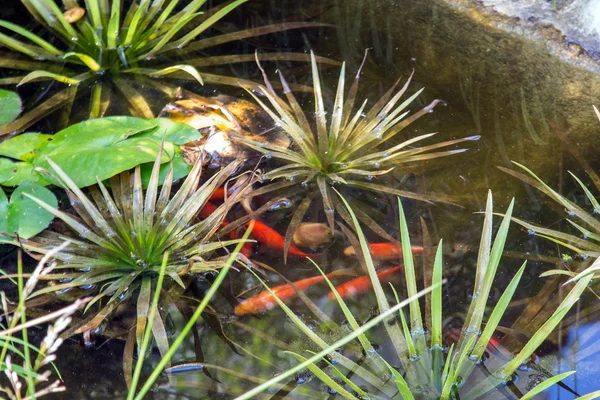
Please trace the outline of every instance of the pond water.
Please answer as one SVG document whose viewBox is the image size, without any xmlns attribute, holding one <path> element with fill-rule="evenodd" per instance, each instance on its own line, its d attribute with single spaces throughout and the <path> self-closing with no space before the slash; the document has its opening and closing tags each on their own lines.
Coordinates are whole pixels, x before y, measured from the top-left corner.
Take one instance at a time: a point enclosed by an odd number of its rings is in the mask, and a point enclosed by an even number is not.
<svg viewBox="0 0 600 400">
<path fill-rule="evenodd" d="M 580 161 L 572 156 L 576 149 L 593 169 L 599 162 L 592 133 L 600 130 L 591 105 L 595 95 L 577 96 L 595 74 L 551 56 L 548 48 L 522 37 L 481 25 L 441 1 L 408 0 L 403 2 L 390 0 L 306 1 L 264 0 L 247 3 L 225 18 L 221 28 L 226 31 L 284 20 L 311 20 L 332 25 L 293 30 L 235 43 L 218 49 L 219 54 L 252 53 L 257 46 L 261 52 L 308 52 L 346 62 L 349 78 L 359 67 L 365 49 L 370 48 L 361 79 L 358 98 L 377 101 L 399 77 L 403 82 L 414 71 L 409 93 L 425 88 L 412 107 L 414 112 L 437 98 L 444 102 L 404 130 L 402 139 L 437 131 L 436 141 L 479 135 L 481 139 L 460 144 L 468 151 L 440 159 L 432 159 L 414 168 L 399 168 L 372 181 L 404 190 L 453 196 L 457 204 L 429 203 L 403 199 L 412 244 L 424 243 L 420 219 L 427 225 L 433 244 L 444 238 L 444 275 L 448 279 L 443 296 L 445 334 L 448 338 L 461 327 L 471 299 L 488 188 L 494 193 L 494 212 L 503 213 L 512 198 L 516 198 L 515 217 L 540 225 L 579 234 L 568 223 L 566 210 L 538 191 L 496 167 L 515 168 L 511 160 L 526 165 L 553 188 L 591 212 L 592 208 L 568 170 L 593 187 Z M 258 292 L 257 280 L 248 272 L 231 270 L 207 317 L 196 327 L 206 365 L 204 369 L 161 378 L 149 398 L 230 399 L 295 365 L 296 360 L 284 351 L 320 350 L 277 308 L 257 316 L 235 317 L 230 299 L 238 296 L 247 297 Z M 569 290 L 561 285 L 566 278 L 539 278 L 542 272 L 557 268 L 577 268 L 590 261 L 580 261 L 575 252 L 529 233 L 513 223 L 490 297 L 490 304 L 495 304 L 524 260 L 529 260 L 524 276 L 508 309 L 501 321 L 500 351 L 492 352 L 486 362 L 476 368 L 465 384 L 473 386 L 520 349 L 518 336 L 532 336 Z M 536 352 L 537 361 L 521 367 L 510 382 L 485 395 L 495 399 L 518 398 L 546 375 L 573 370 L 578 372 L 535 398 L 571 399 L 599 389 L 598 348 L 600 322 L 597 298 L 592 287 Z M 125 398 L 127 390 L 122 373 L 123 339 L 106 339 L 100 331 L 91 347 L 84 347 L 80 336 L 73 337 L 59 350 L 57 364 L 68 391 L 48 398 Z M 393 237 L 398 237 L 398 209 L 394 196 L 346 190 L 342 193 L 355 201 Z M 284 382 L 286 389 L 272 388 L 259 398 L 342 398 L 306 372 Z M 266 264 L 292 282 L 319 274 L 308 260 L 292 256 L 285 264 L 280 252 L 260 246 L 253 258 Z M 340 234 L 316 261 L 327 271 L 351 267 L 356 275 L 363 274 L 359 262 L 342 254 L 349 241 Z M 264 65 L 273 80 L 277 69 L 295 83 L 312 84 L 308 63 L 280 61 Z M 329 331 L 299 298 L 289 304 L 303 321 L 331 343 L 348 330 Z M 328 288 L 324 284 L 311 287 L 305 294 L 329 317 L 344 327 L 345 319 L 339 308 L 327 298 Z M 365 323 L 378 314 L 376 298 L 370 291 L 347 301 L 359 324 Z M 380 325 L 368 333 L 374 349 L 393 366 L 400 365 L 386 332 Z M 289 207 L 269 211 L 261 218 L 282 234 L 302 196 L 292 196 Z M 177 81 L 187 89 L 206 97 L 221 94 L 249 98 L 242 90 L 208 84 L 204 86 Z M 252 62 L 218 67 L 217 72 L 260 82 L 260 72 Z M 340 67 L 322 64 L 321 71 L 327 104 L 332 105 Z M 189 339 L 173 358 L 175 363 L 195 362 L 197 354 Z M 56 113 L 32 127 L 47 132 L 57 131 L 62 119 Z M 371 356 L 364 357 L 356 345 L 342 350 L 366 368 L 372 367 Z M 312 204 L 305 222 L 326 222 L 320 204 Z M 396 394 L 375 391 L 357 373 L 349 375 L 377 399 Z M 150 105 L 156 113 L 170 100 L 146 90 Z M 298 96 L 306 113 L 315 109 L 312 94 Z M 276 273 L 267 274 L 269 287 L 286 283 Z M 173 320 L 167 329 L 174 337 L 184 321 Z M 557 132 L 573 133 L 575 139 L 566 146 Z M 393 281 L 401 297 L 406 296 L 402 277 Z M 158 362 L 159 354 L 151 353 L 144 374 Z M 71 114 L 75 120 L 88 109 L 76 105 Z M 198 283 L 200 294 L 210 285 L 201 279 Z M 378 241 L 375 233 L 366 231 L 369 240 Z M 219 315 L 222 334 L 215 334 L 217 323 Z M 392 377 L 383 373 L 377 377 L 386 382 Z M 118 104 L 108 113 L 119 114 Z M 423 257 L 416 256 L 418 271 Z M 501 222 L 495 218 L 494 230 Z"/>
</svg>

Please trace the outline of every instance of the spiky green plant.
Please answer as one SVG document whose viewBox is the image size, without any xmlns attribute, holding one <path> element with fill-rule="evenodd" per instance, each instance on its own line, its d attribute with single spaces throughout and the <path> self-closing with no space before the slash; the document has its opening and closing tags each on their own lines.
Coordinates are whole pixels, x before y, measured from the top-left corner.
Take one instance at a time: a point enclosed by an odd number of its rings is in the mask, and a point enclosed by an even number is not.
<svg viewBox="0 0 600 400">
<path fill-rule="evenodd" d="M 238 85 L 242 82 L 252 84 L 242 79 L 205 73 L 200 74 L 196 68 L 250 61 L 254 55 L 193 56 L 193 52 L 242 39 L 312 25 L 308 23 L 276 24 L 208 37 L 200 38 L 210 28 L 222 18 L 247 0 L 235 0 L 205 11 L 201 11 L 207 0 L 193 0 L 178 8 L 179 0 L 146 0 L 127 2 L 119 0 L 86 0 L 83 9 L 77 0 L 63 0 L 64 10 L 77 10 L 85 13 L 78 21 L 69 22 L 55 0 L 20 0 L 34 18 L 48 33 L 39 35 L 8 21 L 0 20 L 0 26 L 6 33 L 0 33 L 0 44 L 31 59 L 27 60 L 5 53 L 0 61 L 0 67 L 29 71 L 28 75 L 1 79 L 0 84 L 24 84 L 32 81 L 53 80 L 69 85 L 92 86 L 90 117 L 102 116 L 108 106 L 107 88 L 123 96 L 135 116 L 152 117 L 152 109 L 130 79 L 174 77 L 221 84 Z M 80 93 L 80 88 L 50 99 L 47 107 L 54 108 L 73 99 L 73 92 Z M 264 56 L 266 60 L 299 60 L 305 58 L 302 54 L 282 53 Z M 15 122 L 6 128 L 7 132 L 24 129 L 27 118 Z M 173 59 L 183 55 L 186 59 L 182 64 L 173 63 Z M 165 89 L 165 85 L 157 84 L 159 88 Z"/>
<path fill-rule="evenodd" d="M 512 218 L 515 222 L 527 229 L 529 233 L 549 240 L 559 245 L 574 251 L 579 255 L 596 259 L 600 258 L 600 223 L 596 217 L 600 212 L 600 203 L 583 181 L 570 171 L 568 172 L 581 188 L 592 208 L 591 213 L 563 195 L 554 190 L 532 171 L 523 165 L 513 161 L 515 165 L 524 170 L 527 174 L 503 167 L 497 167 L 510 175 L 532 186 L 550 198 L 559 205 L 563 207 L 568 216 L 566 220 L 580 235 L 576 235 L 558 230 L 543 227 L 517 218 Z M 554 127 L 558 136 L 572 155 L 579 163 L 593 183 L 596 191 L 600 191 L 600 179 L 596 172 L 575 148 L 566 135 L 556 127 Z M 587 268 L 582 271 L 577 272 L 566 270 L 550 270 L 545 272 L 543 276 L 560 274 L 570 276 L 569 283 L 588 275 L 593 275 L 597 278 L 600 271 L 600 261 L 596 260 Z M 600 121 L 600 112 L 596 106 L 592 106 L 596 116 Z"/>
<path fill-rule="evenodd" d="M 511 281 L 484 324 L 486 306 L 495 278 L 507 236 L 513 204 L 508 207 L 495 239 L 492 243 L 492 198 L 490 193 L 487 203 L 478 260 L 472 301 L 457 344 L 451 346 L 448 352 L 443 351 L 442 331 L 443 327 L 442 291 L 443 275 L 441 241 L 436 254 L 432 272 L 430 294 L 427 304 L 430 308 L 430 319 L 424 321 L 419 302 L 415 300 L 424 292 L 418 292 L 415 268 L 410 246 L 407 224 L 399 199 L 401 239 L 404 257 L 406 292 L 409 300 L 391 307 L 376 273 L 368 248 L 368 244 L 357 219 L 347 202 L 342 199 L 352 217 L 358 239 L 354 239 L 363 256 L 362 263 L 371 280 L 381 315 L 377 322 L 385 320 L 384 329 L 388 333 L 392 347 L 401 365 L 401 370 L 396 370 L 384 359 L 372 351 L 370 342 L 365 333 L 365 327 L 373 327 L 373 321 L 362 327 L 358 324 L 349 307 L 339 295 L 332 284 L 327 280 L 353 332 L 344 339 L 332 344 L 326 343 L 313 332 L 290 308 L 280 301 L 279 305 L 296 325 L 323 350 L 315 355 L 309 356 L 294 354 L 301 364 L 261 385 L 236 399 L 248 399 L 272 385 L 285 379 L 302 368 L 309 368 L 320 379 L 348 399 L 364 398 L 366 391 L 346 379 L 346 368 L 371 385 L 367 397 L 400 393 L 403 399 L 443 399 L 476 398 L 509 380 L 517 369 L 523 364 L 554 329 L 578 300 L 592 277 L 585 277 L 577 282 L 554 313 L 529 340 L 519 352 L 484 379 L 477 382 L 469 381 L 469 377 L 480 361 L 489 342 L 508 306 L 525 269 L 525 262 Z M 348 363 L 343 355 L 336 351 L 343 343 L 356 339 L 371 358 L 358 368 Z M 325 355 L 338 362 L 339 366 L 333 369 L 318 367 L 316 363 Z M 377 379 L 384 370 L 391 372 L 392 378 L 389 383 L 395 386 L 394 391 Z M 564 378 L 567 373 L 552 378 L 533 394 L 552 383 Z M 400 312 L 398 319 L 389 319 L 392 310 Z M 400 308 L 405 305 L 409 307 L 408 319 Z M 374 372 L 365 371 L 366 367 L 377 368 Z"/>
<path fill-rule="evenodd" d="M 266 172 L 263 176 L 265 182 L 275 181 L 260 189 L 256 193 L 286 189 L 286 196 L 294 191 L 285 188 L 302 185 L 310 187 L 309 194 L 295 212 L 286 235 L 286 247 L 290 242 L 296 227 L 301 221 L 316 193 L 320 194 L 327 219 L 333 230 L 334 210 L 345 216 L 343 204 L 332 195 L 332 185 L 341 185 L 378 193 L 386 193 L 421 200 L 427 200 L 433 197 L 402 190 L 369 181 L 373 177 L 387 174 L 396 167 L 459 153 L 466 149 L 434 151 L 466 141 L 477 140 L 478 135 L 419 147 L 413 146 L 435 135 L 431 133 L 413 137 L 395 144 L 391 144 L 407 126 L 432 110 L 439 100 L 435 100 L 421 110 L 409 116 L 407 108 L 421 93 L 423 89 L 418 91 L 399 104 L 411 81 L 410 77 L 401 89 L 395 93 L 399 81 L 367 111 L 367 99 L 354 111 L 360 74 L 360 69 L 344 101 L 345 64 L 342 65 L 333 107 L 326 111 L 322 87 L 315 57 L 311 52 L 311 58 L 315 108 L 314 125 L 303 111 L 282 74 L 280 78 L 285 95 L 285 100 L 276 93 L 268 78 L 264 75 L 265 84 L 258 91 L 268 99 L 270 106 L 253 93 L 249 92 L 281 129 L 288 134 L 292 142 L 291 148 L 257 142 L 244 138 L 238 139 L 256 150 L 280 161 L 283 165 Z M 364 223 L 373 224 L 366 218 L 362 218 Z"/>
<path fill-rule="evenodd" d="M 159 150 L 146 191 L 142 187 L 140 167 L 136 167 L 133 174 L 126 172 L 110 179 L 111 194 L 103 182 L 89 188 L 91 199 L 52 161 L 48 161 L 53 170 L 52 177 L 64 187 L 77 216 L 61 211 L 30 195 L 39 206 L 47 210 L 69 227 L 77 236 L 69 237 L 55 231 L 45 232 L 29 240 L 11 241 L 29 252 L 45 254 L 68 238 L 71 244 L 54 256 L 60 262 L 56 269 L 63 273 L 46 275 L 45 279 L 61 280 L 37 291 L 33 295 L 83 289 L 85 294 L 95 295 L 86 307 L 86 313 L 97 306 L 97 311 L 72 329 L 70 333 L 79 333 L 95 329 L 123 303 L 134 301 L 136 310 L 135 337 L 139 346 L 144 332 L 152 290 L 156 283 L 165 256 L 165 289 L 175 296 L 178 290 L 183 291 L 195 275 L 217 270 L 224 266 L 226 260 L 215 252 L 240 240 L 220 241 L 216 234 L 227 211 L 249 187 L 250 180 L 243 179 L 233 187 L 233 194 L 207 218 L 199 221 L 195 218 L 216 188 L 223 185 L 240 163 L 234 162 L 208 179 L 202 186 L 198 187 L 202 170 L 201 161 L 197 162 L 177 191 L 172 194 L 173 182 L 173 168 L 168 171 L 163 186 L 159 190 L 160 163 L 163 150 Z M 155 341 L 162 354 L 168 350 L 167 334 L 165 328 L 164 315 L 151 322 Z"/>
<path fill-rule="evenodd" d="M 549 240 L 573 251 L 582 256 L 596 258 L 600 257 L 600 223 L 595 216 L 600 212 L 600 202 L 577 176 L 569 171 L 569 173 L 581 188 L 592 207 L 593 211 L 589 212 L 553 189 L 549 186 L 531 170 L 516 162 L 512 162 L 525 171 L 528 175 L 507 168 L 499 167 L 503 171 L 534 187 L 549 197 L 565 209 L 567 216 L 566 221 L 580 234 L 578 235 L 540 226 L 517 218 L 512 218 L 515 222 L 527 229 L 529 233 Z M 594 262 L 590 267 L 578 273 L 566 270 L 551 270 L 544 273 L 544 275 L 562 274 L 572 276 L 570 281 L 578 279 L 590 274 L 596 277 L 600 269 L 600 262 Z"/>
</svg>

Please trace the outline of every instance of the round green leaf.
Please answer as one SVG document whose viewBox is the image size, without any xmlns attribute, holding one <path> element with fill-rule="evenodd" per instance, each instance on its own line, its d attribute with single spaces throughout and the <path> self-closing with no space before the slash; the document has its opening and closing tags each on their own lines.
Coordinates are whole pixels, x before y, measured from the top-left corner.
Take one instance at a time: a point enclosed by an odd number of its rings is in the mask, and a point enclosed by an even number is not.
<svg viewBox="0 0 600 400">
<path fill-rule="evenodd" d="M 7 180 L 0 183 L 0 185 L 5 186 L 18 186 L 26 182 L 28 182 L 43 186 L 46 186 L 50 183 L 44 179 L 43 175 L 33 170 L 33 165 L 28 162 L 13 162 L 11 168 L 14 173 L 11 178 Z M 0 161 L 0 177 L 2 172 L 2 161 Z"/>
<path fill-rule="evenodd" d="M 14 120 L 20 113 L 22 109 L 22 105 L 20 97 L 16 93 L 0 89 L 0 125 L 6 124 Z"/>
<path fill-rule="evenodd" d="M 36 133 L 25 133 L 0 143 L 0 155 L 24 161 L 32 161 L 40 147 L 47 142 L 53 140 L 53 135 Z"/>
<path fill-rule="evenodd" d="M 160 140 L 164 137 L 165 141 L 178 145 L 182 145 L 199 139 L 203 136 L 199 131 L 186 124 L 175 122 L 165 118 L 157 118 L 152 120 L 156 125 L 155 129 L 151 131 L 145 132 L 142 135 L 155 137 Z"/>
<path fill-rule="evenodd" d="M 170 162 L 163 163 L 160 168 L 159 175 L 159 185 L 163 184 L 172 162 L 173 170 L 173 181 L 176 181 L 188 175 L 192 168 L 192 166 L 186 163 L 182 156 L 182 151 L 177 147 L 175 154 Z M 147 187 L 151 176 L 154 163 L 152 162 L 141 165 L 141 175 L 143 186 Z"/>
<path fill-rule="evenodd" d="M 173 154 L 176 148 L 175 144 L 186 143 L 200 138 L 201 134 L 196 130 L 184 124 L 177 123 L 164 119 L 155 119 L 149 120 L 131 117 L 111 117 L 99 119 L 92 119 L 70 127 L 54 135 L 53 140 L 40 147 L 32 165 L 49 170 L 47 159 L 52 159 L 80 188 L 96 183 L 97 179 L 105 180 L 123 171 L 131 169 L 138 165 L 153 162 L 157 156 L 161 140 L 165 138 L 164 152 L 161 161 L 166 162 L 170 160 L 169 154 Z M 49 177 L 45 177 L 49 182 L 56 183 Z"/>
<path fill-rule="evenodd" d="M 3 208 L 3 201 L 2 196 L 6 197 L 3 192 L 0 198 L 0 230 L 10 234 L 16 233 L 22 238 L 27 239 L 37 234 L 47 227 L 54 217 L 52 214 L 45 210 L 32 200 L 24 195 L 26 193 L 36 197 L 41 200 L 56 208 L 57 206 L 57 199 L 51 191 L 44 187 L 38 185 L 34 185 L 28 182 L 18 187 L 12 194 L 8 206 Z"/>
<path fill-rule="evenodd" d="M 0 158 L 0 184 L 3 184 L 14 176 L 16 172 L 16 168 L 15 164 L 16 163 L 11 160 L 4 158 Z"/>
</svg>

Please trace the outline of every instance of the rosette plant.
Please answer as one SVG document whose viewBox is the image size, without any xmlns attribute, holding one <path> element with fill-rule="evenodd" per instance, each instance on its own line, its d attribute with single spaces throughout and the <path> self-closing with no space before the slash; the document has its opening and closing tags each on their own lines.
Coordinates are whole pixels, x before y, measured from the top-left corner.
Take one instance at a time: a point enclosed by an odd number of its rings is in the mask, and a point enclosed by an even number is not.
<svg viewBox="0 0 600 400">
<path fill-rule="evenodd" d="M 339 185 L 372 192 L 390 194 L 425 201 L 436 198 L 372 182 L 373 177 L 387 174 L 397 167 L 460 153 L 467 149 L 447 149 L 461 142 L 477 140 L 479 136 L 461 138 L 418 147 L 416 145 L 432 137 L 435 133 L 425 134 L 398 141 L 401 132 L 414 121 L 431 111 L 440 100 L 435 100 L 411 116 L 407 108 L 421 93 L 423 88 L 402 101 L 411 81 L 410 77 L 401 89 L 396 91 L 399 80 L 368 110 L 366 98 L 356 110 L 354 109 L 362 66 L 359 70 L 346 98 L 344 98 L 345 74 L 345 64 L 342 65 L 333 106 L 327 110 L 315 56 L 311 52 L 311 58 L 315 108 L 313 121 L 305 114 L 282 74 L 280 78 L 286 99 L 279 96 L 264 73 L 265 84 L 257 90 L 268 100 L 269 106 L 249 89 L 250 94 L 274 120 L 276 125 L 291 137 L 292 146 L 286 147 L 253 141 L 247 138 L 238 138 L 242 142 L 270 158 L 275 159 L 283 164 L 263 174 L 263 179 L 267 185 L 252 194 L 256 195 L 285 188 L 287 197 L 292 195 L 291 187 L 301 185 L 310 189 L 296 210 L 286 234 L 286 249 L 290 242 L 296 227 L 301 222 L 313 199 L 320 195 L 327 220 L 333 230 L 335 210 L 348 221 L 349 217 L 342 204 L 332 193 L 332 185 Z M 384 230 L 375 227 L 370 218 L 361 212 L 361 220 L 385 236 Z"/>
<path fill-rule="evenodd" d="M 201 37 L 216 23 L 247 0 L 234 0 L 205 11 L 201 10 L 207 0 L 192 0 L 182 7 L 177 0 L 146 0 L 127 2 L 119 0 L 86 0 L 84 9 L 77 0 L 63 0 L 63 8 L 54 0 L 20 0 L 32 16 L 47 32 L 39 35 L 12 22 L 0 20 L 0 45 L 18 53 L 27 59 L 13 53 L 3 54 L 0 60 L 0 67 L 28 71 L 28 74 L 0 79 L 0 84 L 25 84 L 32 81 L 53 80 L 71 86 L 49 98 L 45 105 L 26 118 L 22 118 L 2 129 L 4 133 L 20 131 L 44 114 L 66 104 L 91 84 L 89 117 L 103 116 L 111 100 L 107 93 L 114 92 L 122 96 L 133 116 L 152 117 L 154 113 L 138 87 L 146 82 L 172 96 L 177 87 L 147 79 L 169 77 L 221 84 L 237 85 L 241 82 L 252 86 L 252 82 L 237 78 L 199 72 L 196 68 L 222 65 L 254 60 L 252 55 L 196 56 L 192 53 L 238 40 L 295 28 L 311 26 L 316 24 L 303 22 L 274 24 L 206 37 Z M 290 53 L 265 54 L 264 59 L 277 60 L 304 60 L 307 55 Z M 183 58 L 184 62 L 176 63 L 172 59 Z M 132 78 L 141 82 L 137 86 Z"/>
<path fill-rule="evenodd" d="M 66 240 L 71 243 L 54 255 L 58 263 L 54 272 L 43 277 L 55 281 L 36 292 L 32 296 L 50 293 L 62 293 L 75 289 L 93 297 L 86 306 L 85 313 L 93 312 L 88 318 L 72 328 L 70 333 L 80 333 L 95 329 L 117 311 L 117 306 L 133 302 L 132 309 L 136 309 L 135 334 L 130 340 L 135 339 L 139 347 L 146 323 L 152 324 L 153 337 L 162 355 L 169 347 L 165 325 L 166 312 L 157 312 L 154 321 L 147 321 L 149 303 L 162 267 L 164 271 L 163 290 L 174 296 L 181 294 L 195 276 L 218 270 L 225 265 L 227 252 L 217 253 L 240 240 L 219 240 L 217 233 L 228 210 L 244 194 L 251 180 L 244 178 L 231 184 L 230 197 L 207 218 L 198 220 L 197 215 L 215 190 L 228 180 L 239 164 L 234 162 L 209 178 L 200 187 L 201 163 L 197 162 L 178 190 L 174 191 L 173 168 L 169 169 L 163 184 L 159 189 L 160 164 L 162 153 L 162 146 L 155 161 L 147 190 L 143 190 L 140 166 L 136 167 L 133 173 L 125 172 L 110 179 L 110 190 L 100 181 L 94 186 L 90 186 L 86 195 L 59 166 L 50 160 L 52 178 L 64 187 L 76 215 L 58 209 L 34 196 L 27 196 L 68 226 L 75 235 L 68 235 L 54 231 L 46 231 L 28 240 L 6 239 L 0 241 L 19 245 L 29 253 L 46 254 Z M 161 304 L 161 311 L 170 309 Z M 162 296 L 163 302 L 170 297 Z"/>
</svg>

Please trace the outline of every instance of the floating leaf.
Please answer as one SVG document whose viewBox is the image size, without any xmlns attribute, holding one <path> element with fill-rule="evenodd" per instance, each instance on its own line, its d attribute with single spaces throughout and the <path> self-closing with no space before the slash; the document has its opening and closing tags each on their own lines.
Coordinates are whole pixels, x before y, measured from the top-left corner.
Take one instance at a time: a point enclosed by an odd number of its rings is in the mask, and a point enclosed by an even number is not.
<svg viewBox="0 0 600 400">
<path fill-rule="evenodd" d="M 0 188 L 0 231 L 12 234 L 17 233 L 22 239 L 27 239 L 37 234 L 47 227 L 54 217 L 35 202 L 23 194 L 29 194 L 37 197 L 53 207 L 57 207 L 57 199 L 51 191 L 41 186 L 28 183 L 24 183 L 15 190 L 12 194 L 9 202 L 4 192 Z"/>
<path fill-rule="evenodd" d="M 192 166 L 185 162 L 182 156 L 182 151 L 176 147 L 175 150 L 175 154 L 170 162 L 161 164 L 159 175 L 159 185 L 162 185 L 171 167 L 173 168 L 173 180 L 176 181 L 188 175 L 191 170 Z M 153 163 L 146 163 L 141 166 L 141 177 L 144 188 L 145 186 L 146 188 L 150 179 L 153 167 Z"/>
<path fill-rule="evenodd" d="M 12 158 L 31 162 L 34 158 L 37 151 L 42 145 L 49 141 L 53 140 L 53 135 L 37 133 L 31 132 L 16 136 L 10 139 L 0 143 L 0 155 Z"/>
<path fill-rule="evenodd" d="M 12 179 L 16 172 L 15 162 L 12 161 L 8 159 L 0 159 L 0 183 L 2 183 L 11 179 Z"/>
<path fill-rule="evenodd" d="M 20 97 L 16 93 L 9 91 L 4 90 L 0 90 L 0 125 L 6 124 L 14 120 L 20 113 L 22 109 L 22 105 Z"/>
<path fill-rule="evenodd" d="M 176 145 L 183 144 L 199 139 L 202 135 L 190 126 L 165 119 L 153 119 L 149 120 L 130 117 L 111 117 L 89 120 L 72 126 L 54 135 L 54 139 L 40 148 L 33 163 L 34 167 L 49 168 L 47 158 L 51 159 L 69 175 L 80 188 L 96 183 L 97 179 L 104 180 L 138 165 L 154 161 L 157 155 L 161 139 L 165 140 L 164 151 L 161 159 L 163 163 L 169 161 L 176 152 Z"/>
</svg>

